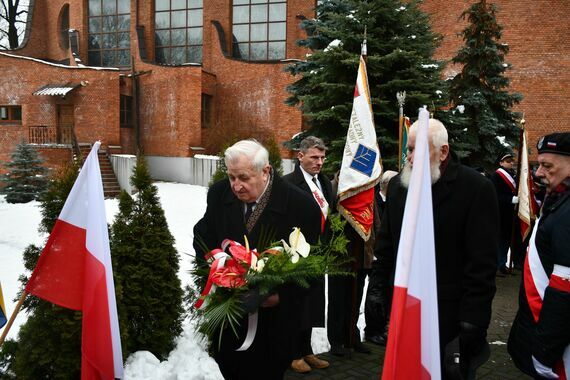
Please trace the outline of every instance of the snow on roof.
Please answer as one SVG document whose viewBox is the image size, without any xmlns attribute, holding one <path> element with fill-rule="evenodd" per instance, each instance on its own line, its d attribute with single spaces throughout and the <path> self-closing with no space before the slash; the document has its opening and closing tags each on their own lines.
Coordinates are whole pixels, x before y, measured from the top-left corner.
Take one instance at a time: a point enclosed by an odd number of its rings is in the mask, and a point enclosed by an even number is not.
<svg viewBox="0 0 570 380">
<path fill-rule="evenodd" d="M 63 97 L 81 85 L 79 84 L 66 84 L 62 85 L 56 84 L 48 84 L 37 90 L 32 95 L 39 96 L 45 95 L 48 96 L 61 96 Z"/>
<path fill-rule="evenodd" d="M 119 71 L 119 68 L 111 67 L 107 67 L 81 66 L 72 66 L 61 64 L 54 63 L 35 58 L 30 57 L 11 54 L 0 51 L 0 56 L 4 56 L 14 58 L 27 60 L 51 66 L 69 69 L 85 69 L 102 70 L 115 71 Z"/>
</svg>

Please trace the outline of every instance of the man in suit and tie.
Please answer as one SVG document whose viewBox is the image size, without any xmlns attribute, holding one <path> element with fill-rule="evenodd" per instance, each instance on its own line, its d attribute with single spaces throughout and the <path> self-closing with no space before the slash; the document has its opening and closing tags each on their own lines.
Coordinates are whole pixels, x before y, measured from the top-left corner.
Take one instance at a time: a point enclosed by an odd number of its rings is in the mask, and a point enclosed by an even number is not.
<svg viewBox="0 0 570 380">
<path fill-rule="evenodd" d="M 284 180 L 296 186 L 310 195 L 314 202 L 321 210 L 321 222 L 319 226 L 321 233 L 321 239 L 326 239 L 329 234 L 328 211 L 332 205 L 334 197 L 331 182 L 321 171 L 325 160 L 326 152 L 326 146 L 322 140 L 314 136 L 309 136 L 301 141 L 298 156 L 299 163 L 293 172 L 283 177 Z M 325 305 L 324 278 L 314 282 L 305 297 L 304 302 L 304 310 L 301 322 L 301 327 L 298 337 L 297 348 L 294 352 L 294 359 L 291 364 L 291 368 L 298 373 L 308 373 L 313 368 L 321 369 L 329 366 L 328 362 L 314 355 L 311 346 L 311 339 L 312 327 L 324 327 L 324 313 Z"/>
<path fill-rule="evenodd" d="M 220 247 L 224 239 L 229 239 L 245 244 L 244 235 L 248 240 L 250 247 L 260 250 L 268 247 L 261 246 L 282 239 L 287 240 L 294 227 L 299 227 L 309 243 L 316 244 L 320 231 L 320 213 L 313 200 L 300 190 L 282 180 L 269 164 L 267 149 L 255 140 L 242 140 L 228 148 L 224 154 L 228 178 L 215 183 L 208 191 L 206 212 L 203 217 L 194 227 L 194 246 L 197 264 L 206 266 L 204 256 L 212 249 Z M 231 328 L 226 328 L 222 334 L 221 344 L 213 343 L 211 349 L 224 378 L 234 380 L 280 380 L 293 359 L 293 347 L 300 322 L 304 291 L 296 286 L 285 284 L 275 289 L 274 293 L 259 300 L 257 331 L 254 341 L 246 351 L 236 351 L 242 344 L 246 335 L 248 324 L 247 315 L 239 322 L 237 338 Z"/>
</svg>

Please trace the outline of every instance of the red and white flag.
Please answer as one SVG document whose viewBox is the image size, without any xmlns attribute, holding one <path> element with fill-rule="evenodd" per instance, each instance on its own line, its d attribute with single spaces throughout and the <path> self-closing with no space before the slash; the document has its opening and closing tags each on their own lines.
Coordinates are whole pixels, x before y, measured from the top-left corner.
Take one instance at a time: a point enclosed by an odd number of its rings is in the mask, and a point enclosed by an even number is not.
<svg viewBox="0 0 570 380">
<path fill-rule="evenodd" d="M 414 162 L 405 206 L 395 272 L 394 289 L 388 340 L 382 376 L 383 380 L 403 379 L 441 379 L 439 343 L 438 312 L 432 198 L 428 138 L 429 112 L 422 108 L 419 115 L 419 123 L 415 145 Z"/>
<path fill-rule="evenodd" d="M 526 238 L 530 230 L 531 223 L 536 219 L 536 213 L 538 209 L 532 188 L 532 177 L 529 173 L 528 150 L 526 136 L 526 131 L 523 131 L 521 148 L 520 168 L 518 192 L 519 203 L 518 206 L 518 218 L 520 219 L 522 240 Z"/>
<path fill-rule="evenodd" d="M 373 222 L 374 187 L 379 181 L 382 169 L 380 162 L 380 150 L 377 143 L 370 97 L 365 61 L 361 55 L 354 95 L 352 114 L 349 125 L 339 177 L 338 192 L 338 211 L 366 242 L 369 239 Z"/>
<path fill-rule="evenodd" d="M 87 158 L 56 222 L 46 245 L 27 285 L 25 291 L 60 306 L 83 312 L 82 329 L 82 362 L 81 379 L 86 380 L 102 380 L 122 378 L 123 372 L 122 356 L 114 286 L 102 183 L 97 153 L 101 142 L 96 142 Z"/>
</svg>

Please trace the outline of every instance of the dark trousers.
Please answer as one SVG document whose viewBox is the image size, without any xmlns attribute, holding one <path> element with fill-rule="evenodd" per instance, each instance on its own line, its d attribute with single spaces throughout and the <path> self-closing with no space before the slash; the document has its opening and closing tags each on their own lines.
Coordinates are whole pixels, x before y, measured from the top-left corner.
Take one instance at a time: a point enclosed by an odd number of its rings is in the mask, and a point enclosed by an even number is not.
<svg viewBox="0 0 570 380">
<path fill-rule="evenodd" d="M 365 303 L 365 323 L 366 321 L 365 334 L 368 337 L 378 335 L 382 335 L 386 331 L 390 315 L 392 291 L 392 286 L 383 282 L 379 273 L 378 272 L 379 261 L 375 260 L 372 264 L 372 268 L 369 274 L 369 279 Z"/>
<path fill-rule="evenodd" d="M 295 359 L 299 359 L 305 356 L 312 355 L 313 353 L 311 344 L 312 328 L 307 329 L 303 329 L 298 332 L 296 343 L 296 351 L 294 357 Z"/>
<path fill-rule="evenodd" d="M 499 240 L 498 264 L 498 270 L 501 270 L 507 266 L 507 261 L 508 251 L 510 247 L 510 242 L 511 244 L 510 237 L 509 239 L 501 237 Z"/>
<path fill-rule="evenodd" d="M 344 345 L 351 348 L 355 342 L 360 342 L 360 333 L 357 326 L 360 303 L 362 299 L 365 280 L 368 270 L 357 270 L 356 277 L 342 276 L 329 276 L 328 301 L 327 334 L 330 345 Z M 354 334 L 354 339 L 350 339 L 351 333 Z"/>
</svg>

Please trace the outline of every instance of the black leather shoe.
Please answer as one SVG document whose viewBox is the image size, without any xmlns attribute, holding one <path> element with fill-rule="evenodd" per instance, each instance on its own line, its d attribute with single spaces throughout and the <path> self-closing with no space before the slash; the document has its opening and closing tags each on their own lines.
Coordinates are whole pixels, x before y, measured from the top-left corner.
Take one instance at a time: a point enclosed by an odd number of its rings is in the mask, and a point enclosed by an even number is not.
<svg viewBox="0 0 570 380">
<path fill-rule="evenodd" d="M 382 346 L 384 346 L 386 345 L 386 341 L 384 337 L 381 335 L 373 335 L 371 336 L 366 336 L 366 341 Z"/>
<path fill-rule="evenodd" d="M 334 344 L 335 345 L 331 345 L 330 353 L 333 355 L 338 356 L 343 356 L 347 353 L 345 349 L 342 345 L 338 345 Z"/>
<path fill-rule="evenodd" d="M 359 353 L 369 354 L 371 351 L 368 347 L 361 342 L 356 342 L 354 348 L 355 351 Z"/>
</svg>

